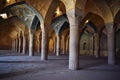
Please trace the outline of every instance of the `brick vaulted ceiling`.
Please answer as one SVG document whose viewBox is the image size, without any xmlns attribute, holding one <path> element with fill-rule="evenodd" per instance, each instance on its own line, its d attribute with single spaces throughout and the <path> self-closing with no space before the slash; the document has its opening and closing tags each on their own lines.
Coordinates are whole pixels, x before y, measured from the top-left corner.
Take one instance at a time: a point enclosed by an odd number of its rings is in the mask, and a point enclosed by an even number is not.
<svg viewBox="0 0 120 80">
<path fill-rule="evenodd" d="M 116 22 L 120 22 L 118 18 L 114 18 L 116 17 L 116 13 L 119 17 L 119 14 L 117 14 L 120 9 L 120 0 L 10 0 L 10 2 L 6 2 L 6 0 L 0 0 L 0 14 L 3 8 L 12 4 L 14 4 L 18 2 L 25 1 L 35 9 L 42 17 L 43 18 L 45 27 L 50 27 L 51 24 L 54 18 L 53 18 L 55 14 L 56 8 L 59 6 L 61 9 L 63 14 L 65 14 L 70 10 L 74 8 L 78 9 L 81 13 L 77 13 L 77 14 L 81 14 L 82 12 L 82 19 L 83 24 L 88 19 L 92 21 L 97 27 L 98 30 L 100 30 L 104 25 L 106 23 L 114 22 L 114 19 L 119 21 Z M 18 30 L 19 31 L 21 29 L 25 29 L 26 25 L 20 20 L 15 17 L 12 17 L 2 22 L 0 22 L 0 37 L 2 37 L 2 40 L 1 38 L 0 42 L 3 41 L 10 43 L 10 41 L 6 41 L 8 37 L 11 39 L 13 39 L 16 35 Z M 3 37 L 3 34 L 7 36 L 5 37 Z M 23 15 L 20 16 L 24 16 L 24 13 Z M 12 22 L 11 20 L 12 18 Z"/>
</svg>

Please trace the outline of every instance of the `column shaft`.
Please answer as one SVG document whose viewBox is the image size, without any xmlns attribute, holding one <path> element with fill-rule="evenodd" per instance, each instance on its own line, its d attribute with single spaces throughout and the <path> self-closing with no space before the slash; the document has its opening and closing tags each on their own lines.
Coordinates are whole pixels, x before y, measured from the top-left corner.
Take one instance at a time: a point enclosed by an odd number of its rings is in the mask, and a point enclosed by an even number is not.
<svg viewBox="0 0 120 80">
<path fill-rule="evenodd" d="M 67 53 L 66 52 L 66 46 L 65 37 L 63 35 L 62 39 L 63 37 L 63 54 Z"/>
<path fill-rule="evenodd" d="M 19 43 L 18 52 L 21 53 L 21 37 L 19 37 Z"/>
<path fill-rule="evenodd" d="M 37 50 L 39 54 L 40 52 L 40 42 L 39 35 L 37 39 L 38 43 L 38 50 Z"/>
<path fill-rule="evenodd" d="M 56 39 L 54 37 L 54 54 L 56 54 Z"/>
<path fill-rule="evenodd" d="M 24 55 L 26 51 L 26 38 L 23 34 L 23 46 L 22 49 L 23 47 L 22 52 Z"/>
<path fill-rule="evenodd" d="M 15 40 L 12 40 L 12 51 L 15 51 Z"/>
<path fill-rule="evenodd" d="M 95 57 L 98 58 L 99 58 L 99 34 L 97 33 L 95 33 L 94 37 L 95 35 Z"/>
<path fill-rule="evenodd" d="M 56 52 L 56 56 L 60 56 L 60 37 L 57 33 L 56 38 L 57 36 L 57 41 Z"/>
<path fill-rule="evenodd" d="M 115 43 L 114 34 L 115 30 L 114 32 L 113 24 L 110 24 L 106 26 L 107 28 L 107 36 L 108 40 L 107 38 L 108 44 L 108 64 L 115 64 Z"/>
<path fill-rule="evenodd" d="M 18 39 L 14 40 L 16 41 L 16 46 L 15 47 L 17 53 L 18 50 Z"/>
<path fill-rule="evenodd" d="M 79 49 L 78 45 L 79 47 L 79 35 L 78 31 L 79 33 L 78 29 L 79 30 L 78 26 L 76 26 L 72 25 L 71 27 L 70 25 L 70 42 L 69 49 L 70 47 L 69 51 L 70 49 L 69 54 L 69 69 L 73 69 L 74 70 L 79 68 L 79 63 L 78 59 L 79 55 L 78 56 L 79 51 L 78 47 Z"/>
<path fill-rule="evenodd" d="M 80 37 L 79 39 L 80 35 L 80 29 L 79 25 L 81 17 L 80 19 L 80 12 L 78 15 L 76 12 L 77 9 L 73 9 L 69 11 L 68 10 L 67 15 L 69 20 L 70 26 L 70 38 L 69 45 L 70 43 L 69 48 L 69 69 L 73 70 L 77 70 L 79 67 L 79 48 L 80 44 L 79 46 Z"/>
<path fill-rule="evenodd" d="M 33 48 L 33 42 L 34 38 L 33 40 L 34 36 L 34 35 L 30 33 L 29 34 L 30 39 L 29 42 L 29 56 L 33 56 L 34 55 Z"/>
<path fill-rule="evenodd" d="M 42 32 L 42 43 L 41 56 L 41 60 L 47 60 L 48 52 L 48 44 L 47 35 L 47 31 L 46 33 L 43 29 Z"/>
</svg>

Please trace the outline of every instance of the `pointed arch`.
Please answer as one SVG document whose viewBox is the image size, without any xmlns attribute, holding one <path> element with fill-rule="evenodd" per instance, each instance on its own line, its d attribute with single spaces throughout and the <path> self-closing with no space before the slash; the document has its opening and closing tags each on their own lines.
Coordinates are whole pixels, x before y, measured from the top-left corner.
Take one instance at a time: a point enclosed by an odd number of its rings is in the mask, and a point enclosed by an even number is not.
<svg viewBox="0 0 120 80">
<path fill-rule="evenodd" d="M 37 25 L 40 21 L 39 20 L 37 16 L 34 16 L 33 21 L 31 27 L 31 29 L 36 31 Z"/>
<path fill-rule="evenodd" d="M 94 13 L 98 15 L 103 19 L 105 23 L 108 23 L 113 22 L 113 15 L 111 10 L 109 6 L 105 0 L 99 0 L 101 1 L 93 0 L 87 0 L 87 2 L 85 6 L 85 14 L 89 12 Z M 101 4 L 102 4 L 102 5 L 101 6 Z"/>
<path fill-rule="evenodd" d="M 92 25 L 94 26 L 94 30 L 99 32 L 104 26 L 105 24 L 103 18 L 98 15 L 94 13 L 88 12 L 84 17 L 82 20 L 82 24 L 84 28 L 86 24 L 87 25 L 91 25 L 90 26 Z M 89 22 L 86 22 L 87 21 Z M 93 25 L 93 24 L 94 24 L 95 25 Z M 96 27 L 96 28 L 95 29 L 95 27 Z"/>
<path fill-rule="evenodd" d="M 69 23 L 68 22 L 64 22 L 60 29 L 58 33 L 61 35 L 64 30 L 69 28 Z"/>
<path fill-rule="evenodd" d="M 49 9 L 48 9 L 44 19 L 44 25 L 46 26 L 50 26 L 52 24 L 52 20 L 53 20 L 55 16 L 55 12 L 58 6 L 59 7 L 60 7 L 63 12 L 62 14 L 65 14 L 66 12 L 65 6 L 63 2 L 59 0 L 52 0 L 51 5 L 49 7 Z"/>
<path fill-rule="evenodd" d="M 65 26 L 68 26 L 69 25 L 67 16 L 66 15 L 65 13 L 64 15 L 62 15 L 58 17 L 53 20 L 52 21 L 52 26 L 56 33 L 59 33 L 61 28 Z"/>
<path fill-rule="evenodd" d="M 97 33 L 98 31 L 96 27 L 92 21 L 90 21 L 83 26 L 83 30 L 87 28 L 88 27 L 90 27 L 94 33 Z"/>
<path fill-rule="evenodd" d="M 34 18 L 38 19 L 42 24 L 43 20 L 43 17 L 38 13 L 36 9 L 35 9 L 30 5 L 24 1 L 20 2 L 19 2 L 8 6 L 3 9 L 2 9 L 1 13 L 7 13 L 8 15 L 8 17 L 15 16 L 16 16 L 22 20 L 27 26 L 27 27 L 31 28 L 31 25 L 32 27 L 34 20 L 33 22 Z"/>
</svg>

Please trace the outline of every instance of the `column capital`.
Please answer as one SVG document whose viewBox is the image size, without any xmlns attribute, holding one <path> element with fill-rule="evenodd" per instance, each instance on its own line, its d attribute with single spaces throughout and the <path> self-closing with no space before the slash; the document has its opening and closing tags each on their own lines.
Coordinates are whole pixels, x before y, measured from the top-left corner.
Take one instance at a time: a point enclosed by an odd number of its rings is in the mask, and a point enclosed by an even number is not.
<svg viewBox="0 0 120 80">
<path fill-rule="evenodd" d="M 74 26 L 78 26 L 82 18 L 82 12 L 80 10 L 76 9 L 72 9 L 72 10 L 67 11 L 67 16 L 69 20 L 70 24 L 70 25 Z"/>
<path fill-rule="evenodd" d="M 115 64 L 115 42 L 114 38 L 115 34 L 114 36 L 115 30 L 114 23 L 107 23 L 106 25 L 105 23 L 107 31 L 107 36 L 108 40 L 107 38 L 108 46 L 108 64 Z"/>
<path fill-rule="evenodd" d="M 108 33 L 114 33 L 115 30 L 114 23 L 107 23 L 105 24 L 107 32 Z"/>
<path fill-rule="evenodd" d="M 114 23 L 105 23 L 106 29 L 108 30 L 109 29 L 113 29 Z"/>
<path fill-rule="evenodd" d="M 76 9 L 72 9 L 68 11 L 67 12 L 67 16 L 72 18 L 76 18 L 75 17 L 79 19 L 80 17 L 81 19 L 83 15 L 83 11 L 78 10 L 80 9 L 74 8 Z"/>
<path fill-rule="evenodd" d="M 110 23 L 105 23 L 105 26 L 113 26 L 114 22 L 108 22 Z"/>
</svg>

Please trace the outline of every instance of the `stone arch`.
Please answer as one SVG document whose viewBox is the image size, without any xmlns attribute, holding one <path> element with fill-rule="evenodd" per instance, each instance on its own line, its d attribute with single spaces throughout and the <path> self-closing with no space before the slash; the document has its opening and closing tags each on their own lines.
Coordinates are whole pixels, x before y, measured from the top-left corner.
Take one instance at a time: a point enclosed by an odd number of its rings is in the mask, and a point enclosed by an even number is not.
<svg viewBox="0 0 120 80">
<path fill-rule="evenodd" d="M 83 26 L 83 30 L 84 30 L 88 27 L 90 27 L 94 33 L 97 33 L 98 31 L 96 27 L 92 21 L 90 21 Z"/>
<path fill-rule="evenodd" d="M 33 27 L 32 31 L 33 29 L 34 37 L 34 51 L 38 53 L 40 53 L 41 43 L 41 31 L 40 22 L 37 17 L 35 18 L 34 16 L 33 24 L 32 28 Z"/>
<path fill-rule="evenodd" d="M 31 26 L 31 29 L 36 31 L 37 27 L 37 26 L 40 22 L 37 16 L 34 16 Z"/>
<path fill-rule="evenodd" d="M 85 14 L 89 12 L 94 13 L 98 15 L 103 19 L 105 23 L 108 23 L 113 22 L 113 16 L 112 12 L 110 8 L 106 2 L 107 1 L 101 0 L 102 1 L 92 0 L 87 0 L 87 2 L 85 6 Z M 101 5 L 102 4 L 104 5 Z"/>
<path fill-rule="evenodd" d="M 64 15 L 62 15 L 56 18 L 52 21 L 52 26 L 56 33 L 59 33 L 61 28 L 64 26 L 62 25 L 68 25 L 69 24 L 68 21 L 67 17 L 64 13 Z"/>
<path fill-rule="evenodd" d="M 19 2 L 8 6 L 4 8 L 3 8 L 1 12 L 3 13 L 7 13 L 9 17 L 14 16 L 16 16 L 22 20 L 27 26 L 28 27 L 30 27 L 30 29 L 34 18 L 34 16 L 38 18 L 41 23 L 43 22 L 43 19 L 41 15 L 30 5 L 24 1 L 21 1 L 23 2 Z M 21 15 L 22 14 L 24 15 Z"/>
<path fill-rule="evenodd" d="M 50 3 L 52 4 L 50 5 L 48 10 L 45 16 L 44 21 L 44 25 L 46 26 L 50 26 L 52 22 L 53 18 L 54 20 L 54 15 L 55 11 L 59 5 L 60 6 L 61 6 L 63 11 L 65 11 L 63 13 L 65 14 L 66 13 L 65 9 L 66 11 L 64 3 L 62 1 L 58 0 L 54 1 L 54 0 Z"/>
<path fill-rule="evenodd" d="M 90 24 L 93 25 L 95 30 L 96 30 L 97 32 L 100 32 L 100 31 L 104 27 L 105 24 L 103 18 L 100 16 L 94 13 L 88 12 L 87 15 L 84 16 L 84 18 L 82 19 L 82 25 L 84 26 L 84 25 L 90 25 Z M 95 27 L 97 27 L 95 28 Z M 90 23 L 89 23 L 90 22 Z M 94 24 L 94 25 L 93 24 Z"/>
<path fill-rule="evenodd" d="M 85 36 L 85 32 L 84 31 L 86 30 L 88 34 L 89 32 L 88 40 L 89 38 L 89 41 L 87 41 L 91 47 L 91 44 L 93 45 L 92 48 L 93 52 L 90 53 L 94 53 L 94 55 L 97 55 L 96 58 L 97 56 L 98 58 L 97 50 L 98 52 L 100 49 L 99 41 L 100 43 L 99 39 L 100 41 L 100 36 L 101 32 L 100 34 L 102 28 L 104 27 L 105 23 L 104 24 L 104 19 L 100 16 L 97 14 L 90 12 L 88 12 L 87 15 L 86 14 L 82 21 L 83 28 L 83 32 L 82 32 Z M 91 40 L 92 42 L 96 42 L 95 43 L 91 43 L 90 41 Z M 89 49 L 91 48 L 90 46 Z"/>
<path fill-rule="evenodd" d="M 2 13 L 7 13 L 8 15 L 8 17 L 15 16 L 17 16 L 20 20 L 21 18 L 21 22 L 22 21 L 25 23 L 29 30 L 28 32 L 29 34 L 29 56 L 33 56 L 33 51 L 34 53 L 33 49 L 34 45 L 33 44 L 34 38 L 34 34 L 38 23 L 40 22 L 42 24 L 43 23 L 43 19 L 41 15 L 30 5 L 26 2 L 25 1 L 21 1 L 23 2 L 20 2 L 10 5 L 6 7 L 2 10 Z"/>
<path fill-rule="evenodd" d="M 26 31 L 25 23 L 19 19 L 17 16 L 13 16 L 4 20 L 3 22 L 0 23 L 1 26 L 1 30 L 3 30 L 0 33 L 2 38 L 3 38 L 3 42 L 2 41 L 0 41 L 4 45 L 4 40 L 7 43 L 6 48 L 8 46 L 10 48 L 10 46 L 9 45 L 11 45 L 11 43 L 10 43 L 11 40 L 13 41 L 14 40 L 16 39 L 17 34 L 20 30 L 23 31 L 23 32 Z M 2 37 L 2 34 L 3 34 L 4 37 Z M 9 41 L 8 38 L 9 38 Z M 3 33 L 4 32 L 4 34 Z M 2 33 L 2 34 L 1 33 Z M 6 35 L 6 36 L 5 36 Z"/>
<path fill-rule="evenodd" d="M 62 33 L 64 30 L 69 28 L 69 23 L 68 22 L 64 22 L 60 29 L 58 33 L 61 34 L 62 34 Z"/>
</svg>

